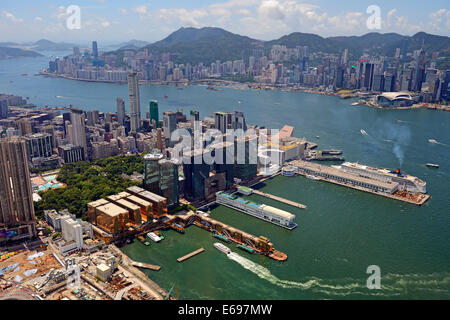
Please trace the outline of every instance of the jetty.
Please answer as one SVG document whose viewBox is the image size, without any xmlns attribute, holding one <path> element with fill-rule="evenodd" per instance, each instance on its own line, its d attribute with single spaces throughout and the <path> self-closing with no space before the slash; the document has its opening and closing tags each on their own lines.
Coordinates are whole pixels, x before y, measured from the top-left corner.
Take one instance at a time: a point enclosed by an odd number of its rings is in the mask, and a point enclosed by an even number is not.
<svg viewBox="0 0 450 320">
<path fill-rule="evenodd" d="M 177 259 L 178 262 L 182 262 L 189 259 L 194 256 L 206 250 L 203 248 L 199 248 L 201 249 L 198 249 L 188 254 Z"/>
<path fill-rule="evenodd" d="M 266 197 L 270 199 L 278 201 L 301 209 L 306 209 L 307 207 L 306 205 L 293 201 L 286 199 L 270 194 L 266 193 L 256 190 L 253 189 L 252 192 L 255 194 Z"/>
<path fill-rule="evenodd" d="M 132 261 L 131 264 L 132 266 L 142 268 L 151 270 L 155 271 L 159 271 L 161 268 L 160 266 L 144 263 Z"/>
</svg>

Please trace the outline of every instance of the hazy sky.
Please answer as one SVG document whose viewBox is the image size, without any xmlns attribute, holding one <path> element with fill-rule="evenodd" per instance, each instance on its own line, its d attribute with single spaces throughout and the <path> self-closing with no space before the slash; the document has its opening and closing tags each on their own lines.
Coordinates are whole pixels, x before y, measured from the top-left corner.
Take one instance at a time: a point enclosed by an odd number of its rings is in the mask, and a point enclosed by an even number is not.
<svg viewBox="0 0 450 320">
<path fill-rule="evenodd" d="M 85 43 L 95 40 L 105 43 L 115 43 L 135 39 L 153 42 L 161 39 L 182 26 L 202 27 L 207 26 L 221 27 L 235 33 L 263 40 L 273 39 L 295 31 L 314 33 L 324 36 L 349 35 L 359 35 L 374 31 L 383 32 L 395 32 L 409 36 L 419 31 L 450 36 L 450 5 L 448 0 L 368 0 L 217 0 L 156 0 L 152 1 L 126 0 L 46 0 L 42 1 L 30 0 L 0 0 L 0 41 L 34 41 L 42 38 L 58 41 Z M 72 30 L 67 28 L 66 21 L 69 15 L 66 10 L 71 4 L 81 7 L 81 29 Z M 369 5 L 378 5 L 381 13 L 381 30 L 368 30 L 366 22 L 370 15 L 366 12 Z"/>
</svg>

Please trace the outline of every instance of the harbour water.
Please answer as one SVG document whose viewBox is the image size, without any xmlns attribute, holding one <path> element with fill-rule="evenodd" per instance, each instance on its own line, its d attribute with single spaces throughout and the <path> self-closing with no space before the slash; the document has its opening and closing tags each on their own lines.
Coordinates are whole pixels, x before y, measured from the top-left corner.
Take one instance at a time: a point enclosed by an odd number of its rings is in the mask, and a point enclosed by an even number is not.
<svg viewBox="0 0 450 320">
<path fill-rule="evenodd" d="M 232 111 L 236 109 L 244 112 L 248 123 L 279 129 L 286 124 L 295 127 L 294 135 L 316 142 L 321 149 L 342 149 L 347 160 L 377 167 L 399 168 L 426 181 L 431 198 L 424 206 L 420 207 L 335 185 L 299 177 L 277 177 L 266 181 L 259 190 L 308 205 L 306 211 L 256 195 L 247 198 L 295 213 L 297 228 L 290 231 L 222 206 L 212 209 L 211 217 L 256 235 L 263 235 L 271 239 L 277 249 L 288 254 L 288 261 L 280 263 L 263 256 L 251 255 L 236 248 L 234 244 L 227 244 L 235 253 L 228 257 L 212 247 L 217 240 L 208 233 L 194 226 L 187 228 L 185 236 L 171 231 L 164 233 L 166 239 L 157 244 L 153 243 L 148 247 L 137 241 L 122 249 L 135 261 L 161 265 L 160 272 L 144 271 L 166 290 L 180 287 L 180 299 L 335 299 L 339 298 L 368 299 L 422 299 L 450 298 L 450 161 L 450 112 L 423 110 L 385 110 L 350 106 L 351 100 L 342 100 L 331 96 L 273 91 L 232 90 L 214 91 L 194 86 L 178 90 L 173 86 L 159 86 L 141 85 L 141 106 L 144 117 L 149 100 L 159 100 L 160 113 L 181 108 L 187 113 L 191 109 L 199 110 L 201 118 L 212 115 L 216 111 Z M 86 110 L 95 109 L 105 112 L 115 112 L 115 97 L 124 97 L 128 108 L 127 85 L 79 82 L 63 79 L 20 75 L 36 73 L 48 64 L 48 57 L 0 61 L 0 92 L 22 95 L 38 106 L 62 106 L 70 104 Z M 381 270 L 381 290 L 366 289 L 367 269 L 369 265 L 378 265 Z M 205 252 L 179 264 L 176 259 L 200 247 L 206 248 Z M 425 167 L 429 162 L 441 165 L 438 170 Z M 429 139 L 436 139 L 438 144 L 430 144 Z M 360 134 L 362 128 L 368 135 Z"/>
</svg>

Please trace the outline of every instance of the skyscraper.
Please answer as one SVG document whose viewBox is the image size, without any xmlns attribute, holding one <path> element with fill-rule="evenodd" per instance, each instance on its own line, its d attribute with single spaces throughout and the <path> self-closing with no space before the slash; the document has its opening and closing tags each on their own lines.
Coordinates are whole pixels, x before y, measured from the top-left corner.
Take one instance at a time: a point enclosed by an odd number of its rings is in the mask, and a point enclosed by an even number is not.
<svg viewBox="0 0 450 320">
<path fill-rule="evenodd" d="M 137 73 L 130 73 L 128 76 L 129 101 L 130 109 L 130 129 L 131 133 L 136 133 L 140 128 L 140 122 L 141 114 L 140 103 L 139 86 L 139 82 Z"/>
<path fill-rule="evenodd" d="M 158 194 L 159 192 L 160 174 L 159 161 L 163 159 L 163 155 L 159 153 L 151 153 L 153 154 L 148 154 L 144 156 L 144 188 L 150 192 Z"/>
<path fill-rule="evenodd" d="M 32 238 L 36 233 L 35 224 L 36 222 L 32 194 L 31 183 L 25 141 L 15 138 L 11 140 L 4 139 L 0 141 L 0 243 L 9 239 L 17 240 L 27 238 Z"/>
<path fill-rule="evenodd" d="M 174 160 L 163 159 L 159 161 L 160 175 L 159 190 L 159 194 L 167 199 L 167 205 L 169 208 L 178 206 L 179 200 L 178 177 L 178 161 Z"/>
<path fill-rule="evenodd" d="M 92 54 L 94 58 L 98 58 L 98 50 L 97 41 L 93 41 L 92 44 Z"/>
<path fill-rule="evenodd" d="M 414 91 L 421 91 L 422 87 L 422 83 L 424 80 L 425 75 L 426 57 L 425 52 L 422 47 L 417 57 L 416 62 L 416 68 L 414 80 Z"/>
<path fill-rule="evenodd" d="M 74 145 L 83 147 L 84 151 L 85 159 L 89 158 L 88 157 L 87 148 L 86 130 L 85 123 L 85 119 L 83 111 L 79 109 L 73 109 L 70 115 L 71 121 L 72 130 L 71 135 L 71 143 Z"/>
<path fill-rule="evenodd" d="M 170 139 L 172 132 L 176 130 L 177 120 L 177 114 L 174 112 L 164 112 L 163 115 L 164 131 L 164 135 L 166 139 Z"/>
<path fill-rule="evenodd" d="M 234 130 L 241 129 L 244 131 L 248 130 L 247 129 L 246 121 L 245 120 L 244 113 L 240 111 L 236 111 L 234 112 L 233 121 L 233 128 Z"/>
<path fill-rule="evenodd" d="M 118 123 L 122 125 L 124 125 L 125 115 L 125 104 L 123 99 L 122 98 L 118 98 L 116 99 L 117 107 L 117 115 Z"/>
<path fill-rule="evenodd" d="M 156 126 L 160 125 L 159 124 L 159 116 L 158 103 L 156 100 L 152 100 L 149 104 L 150 120 L 152 123 L 153 119 L 156 123 Z"/>
</svg>

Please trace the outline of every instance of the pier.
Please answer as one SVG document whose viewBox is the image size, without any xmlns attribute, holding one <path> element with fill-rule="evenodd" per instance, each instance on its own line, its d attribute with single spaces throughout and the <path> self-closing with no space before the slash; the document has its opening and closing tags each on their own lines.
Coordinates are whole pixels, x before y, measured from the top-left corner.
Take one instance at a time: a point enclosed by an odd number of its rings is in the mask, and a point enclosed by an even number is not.
<svg viewBox="0 0 450 320">
<path fill-rule="evenodd" d="M 131 264 L 132 266 L 142 268 L 151 270 L 155 271 L 159 271 L 161 268 L 160 266 L 144 263 L 132 261 Z"/>
<path fill-rule="evenodd" d="M 200 248 L 200 249 L 194 251 L 188 254 L 177 259 L 178 262 L 182 262 L 206 250 L 204 248 Z"/>
<path fill-rule="evenodd" d="M 270 194 L 266 193 L 256 190 L 252 190 L 253 193 L 258 195 L 266 197 L 270 199 L 278 201 L 301 209 L 306 209 L 307 207 L 307 206 L 297 202 L 286 199 Z"/>
</svg>

